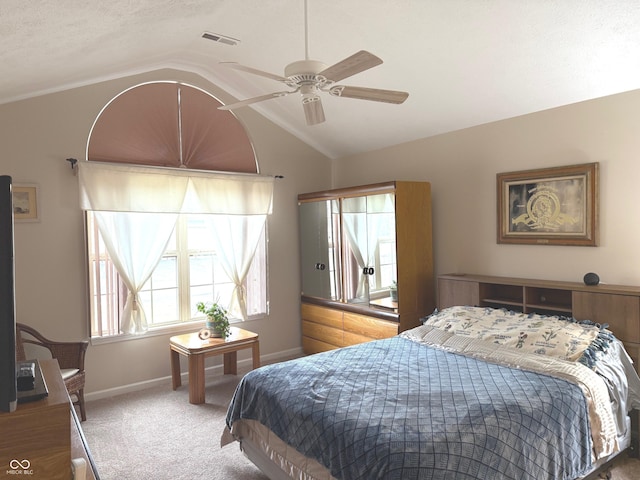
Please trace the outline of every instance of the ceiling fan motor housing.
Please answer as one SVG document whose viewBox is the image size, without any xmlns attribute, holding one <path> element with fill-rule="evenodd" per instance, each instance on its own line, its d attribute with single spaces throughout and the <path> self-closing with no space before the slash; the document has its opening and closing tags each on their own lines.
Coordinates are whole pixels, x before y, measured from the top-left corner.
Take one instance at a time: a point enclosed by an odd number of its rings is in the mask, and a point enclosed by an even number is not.
<svg viewBox="0 0 640 480">
<path fill-rule="evenodd" d="M 332 82 L 323 76 L 317 74 L 328 68 L 325 64 L 319 61 L 311 60 L 303 60 L 291 63 L 285 67 L 285 76 L 294 86 L 298 86 L 306 84 L 313 84 L 319 87 Z"/>
</svg>

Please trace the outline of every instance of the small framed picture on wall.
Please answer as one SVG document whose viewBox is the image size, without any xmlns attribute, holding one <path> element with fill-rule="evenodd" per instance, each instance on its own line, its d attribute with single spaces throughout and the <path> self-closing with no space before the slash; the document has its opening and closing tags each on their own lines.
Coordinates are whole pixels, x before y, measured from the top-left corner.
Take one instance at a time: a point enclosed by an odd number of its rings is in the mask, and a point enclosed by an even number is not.
<svg viewBox="0 0 640 480">
<path fill-rule="evenodd" d="M 38 186 L 33 184 L 14 184 L 12 188 L 13 200 L 14 220 L 19 221 L 39 221 L 38 190 Z"/>
</svg>

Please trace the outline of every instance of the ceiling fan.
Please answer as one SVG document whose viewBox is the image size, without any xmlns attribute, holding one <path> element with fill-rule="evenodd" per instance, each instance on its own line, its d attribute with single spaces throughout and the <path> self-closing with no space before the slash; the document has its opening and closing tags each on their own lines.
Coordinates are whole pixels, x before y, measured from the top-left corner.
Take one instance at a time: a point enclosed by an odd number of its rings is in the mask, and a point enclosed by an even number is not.
<svg viewBox="0 0 640 480">
<path fill-rule="evenodd" d="M 219 62 L 224 66 L 281 82 L 293 90 L 279 91 L 251 98 L 234 103 L 218 107 L 221 110 L 231 110 L 270 99 L 300 93 L 307 125 L 315 125 L 325 121 L 324 111 L 319 93 L 324 92 L 334 96 L 397 104 L 403 103 L 409 95 L 407 92 L 352 86 L 336 85 L 335 83 L 349 77 L 383 63 L 380 58 L 366 51 L 362 50 L 329 67 L 321 62 L 309 59 L 307 1 L 305 0 L 304 5 L 305 29 L 305 60 L 293 62 L 285 67 L 284 76 L 277 75 L 239 64 L 235 62 Z"/>
</svg>

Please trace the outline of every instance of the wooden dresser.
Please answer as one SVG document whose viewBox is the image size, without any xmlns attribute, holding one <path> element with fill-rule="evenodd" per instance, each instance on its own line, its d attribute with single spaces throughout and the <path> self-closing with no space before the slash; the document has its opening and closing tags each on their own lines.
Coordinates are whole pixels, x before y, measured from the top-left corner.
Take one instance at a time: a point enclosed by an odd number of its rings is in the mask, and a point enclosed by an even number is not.
<svg viewBox="0 0 640 480">
<path fill-rule="evenodd" d="M 591 286 L 576 282 L 553 281 L 465 274 L 438 275 L 438 308 L 442 309 L 453 305 L 467 305 L 505 308 L 516 311 L 571 316 L 579 320 L 587 319 L 602 324 L 608 324 L 611 331 L 623 342 L 637 369 L 640 365 L 640 287 L 602 284 Z"/>
<path fill-rule="evenodd" d="M 72 459 L 84 458 L 86 463 L 86 476 L 81 480 L 100 480 L 98 476 L 76 415 L 61 376 L 57 360 L 41 360 L 40 364 L 49 394 L 44 400 L 20 404 L 14 413 L 0 413 L 0 471 L 16 478 L 28 478 L 54 480 L 72 480 Z"/>
<path fill-rule="evenodd" d="M 420 318 L 435 309 L 435 292 L 432 253 L 431 191 L 429 182 L 390 181 L 382 183 L 302 194 L 298 196 L 300 221 L 302 296 L 302 340 L 304 352 L 310 354 L 392 336 L 420 324 Z"/>
</svg>

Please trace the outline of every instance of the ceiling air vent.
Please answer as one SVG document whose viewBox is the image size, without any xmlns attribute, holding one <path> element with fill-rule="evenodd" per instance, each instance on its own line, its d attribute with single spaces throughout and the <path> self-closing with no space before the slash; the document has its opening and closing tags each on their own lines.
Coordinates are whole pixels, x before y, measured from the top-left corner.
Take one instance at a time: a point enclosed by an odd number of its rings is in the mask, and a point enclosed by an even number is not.
<svg viewBox="0 0 640 480">
<path fill-rule="evenodd" d="M 203 38 L 211 40 L 217 42 L 233 46 L 237 45 L 240 41 L 236 39 L 222 35 L 208 32 L 204 32 L 202 35 Z"/>
</svg>

